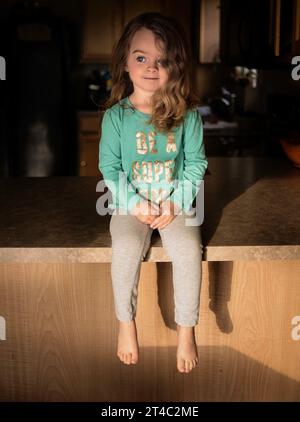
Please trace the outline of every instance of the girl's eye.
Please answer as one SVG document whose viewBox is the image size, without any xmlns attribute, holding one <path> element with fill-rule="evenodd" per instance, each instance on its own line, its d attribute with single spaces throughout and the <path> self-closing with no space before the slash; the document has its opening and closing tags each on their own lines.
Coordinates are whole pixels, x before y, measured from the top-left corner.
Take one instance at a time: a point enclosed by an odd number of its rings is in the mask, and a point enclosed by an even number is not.
<svg viewBox="0 0 300 422">
<path fill-rule="evenodd" d="M 141 63 L 143 61 L 138 60 L 141 59 L 145 59 L 145 57 L 143 56 L 138 56 L 137 59 L 137 61 Z"/>
</svg>

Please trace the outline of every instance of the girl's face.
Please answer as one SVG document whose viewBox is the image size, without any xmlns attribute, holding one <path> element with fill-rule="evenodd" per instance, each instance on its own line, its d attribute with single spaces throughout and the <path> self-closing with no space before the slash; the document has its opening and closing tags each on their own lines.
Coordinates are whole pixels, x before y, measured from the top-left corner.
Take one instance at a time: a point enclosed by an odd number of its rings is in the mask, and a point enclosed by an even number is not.
<svg viewBox="0 0 300 422">
<path fill-rule="evenodd" d="M 134 90 L 142 94 L 154 93 L 158 89 L 164 86 L 169 78 L 166 70 L 162 65 L 164 57 L 163 45 L 161 41 L 159 42 L 158 49 L 155 43 L 155 37 L 152 31 L 145 28 L 141 28 L 133 36 L 127 58 L 127 62 L 125 69 L 129 74 L 129 76 L 134 86 Z"/>
</svg>

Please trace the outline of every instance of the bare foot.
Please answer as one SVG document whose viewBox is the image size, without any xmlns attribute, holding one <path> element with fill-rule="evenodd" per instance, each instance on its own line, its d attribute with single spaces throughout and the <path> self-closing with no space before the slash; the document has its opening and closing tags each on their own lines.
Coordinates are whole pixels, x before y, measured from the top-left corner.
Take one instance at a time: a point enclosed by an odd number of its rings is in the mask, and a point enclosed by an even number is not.
<svg viewBox="0 0 300 422">
<path fill-rule="evenodd" d="M 130 322 L 125 322 L 119 321 L 118 347 L 118 351 L 117 354 L 120 360 L 124 363 L 128 365 L 132 364 L 136 364 L 138 360 L 138 349 L 137 334 L 135 320 L 128 321 Z"/>
<path fill-rule="evenodd" d="M 177 368 L 179 372 L 183 372 L 188 373 L 197 365 L 198 361 L 197 347 L 196 345 L 194 327 L 186 327 L 177 325 Z"/>
</svg>

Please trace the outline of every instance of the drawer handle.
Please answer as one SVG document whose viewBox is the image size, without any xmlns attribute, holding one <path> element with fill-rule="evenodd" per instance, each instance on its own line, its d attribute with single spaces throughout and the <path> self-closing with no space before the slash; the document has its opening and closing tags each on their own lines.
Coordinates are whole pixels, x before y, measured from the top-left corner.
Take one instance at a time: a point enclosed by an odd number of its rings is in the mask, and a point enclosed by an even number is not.
<svg viewBox="0 0 300 422">
<path fill-rule="evenodd" d="M 87 166 L 87 162 L 83 160 L 80 162 L 81 167 L 83 167 Z"/>
</svg>

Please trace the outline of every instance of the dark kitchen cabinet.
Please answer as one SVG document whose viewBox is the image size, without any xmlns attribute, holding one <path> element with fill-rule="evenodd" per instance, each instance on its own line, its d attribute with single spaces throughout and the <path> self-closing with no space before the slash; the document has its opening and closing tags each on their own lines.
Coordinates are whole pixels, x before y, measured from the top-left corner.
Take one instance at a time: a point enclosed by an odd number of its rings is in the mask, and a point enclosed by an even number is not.
<svg viewBox="0 0 300 422">
<path fill-rule="evenodd" d="M 192 43 L 193 55 L 198 63 L 208 64 L 209 63 L 215 63 L 220 61 L 220 0 L 192 0 L 192 20 L 191 24 L 192 38 Z"/>
<path fill-rule="evenodd" d="M 300 53 L 300 0 L 246 0 L 242 1 L 236 0 L 221 0 L 221 31 L 220 52 L 221 62 L 230 65 L 234 65 L 261 68 L 270 68 L 290 65 L 292 56 Z"/>
<path fill-rule="evenodd" d="M 101 180 L 102 176 L 98 168 L 99 154 L 99 146 L 100 132 L 101 118 L 97 112 L 79 112 L 78 115 L 79 155 L 78 172 L 79 176 L 98 176 Z"/>
<path fill-rule="evenodd" d="M 294 30 L 293 51 L 293 55 L 300 55 L 300 0 L 296 0 L 295 2 L 294 17 L 295 15 Z"/>
<path fill-rule="evenodd" d="M 275 53 L 280 62 L 290 64 L 293 56 L 300 54 L 300 0 L 288 0 L 290 1 L 277 0 L 275 11 L 275 21 L 277 24 L 275 34 L 276 32 L 276 49 Z"/>
<path fill-rule="evenodd" d="M 221 29 L 220 52 L 221 62 L 230 65 L 235 65 L 251 67 L 263 67 L 270 63 L 274 58 L 274 51 L 272 42 L 271 23 L 271 0 L 263 0 L 259 1 L 247 0 L 221 0 Z"/>
<path fill-rule="evenodd" d="M 84 0 L 84 15 L 81 42 L 81 62 L 87 62 L 108 63 L 111 58 L 111 54 L 114 44 L 121 34 L 122 26 L 122 14 L 120 8 L 120 0 L 111 0 L 107 2 L 96 0 Z"/>
<path fill-rule="evenodd" d="M 191 37 L 191 0 L 184 1 L 180 0 L 111 0 L 107 3 L 103 1 L 95 0 L 84 0 L 84 15 L 82 31 L 81 62 L 110 63 L 113 49 L 119 38 L 125 25 L 136 15 L 146 12 L 160 12 L 168 16 L 172 16 L 179 21 L 184 28 L 189 38 Z"/>
</svg>

